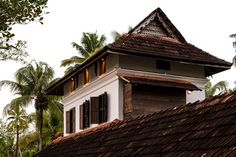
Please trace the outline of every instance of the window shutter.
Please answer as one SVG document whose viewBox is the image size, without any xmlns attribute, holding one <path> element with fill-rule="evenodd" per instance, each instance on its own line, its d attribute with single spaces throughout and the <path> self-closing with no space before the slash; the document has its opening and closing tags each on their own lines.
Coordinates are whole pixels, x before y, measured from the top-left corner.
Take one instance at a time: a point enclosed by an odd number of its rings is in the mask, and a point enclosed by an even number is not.
<svg viewBox="0 0 236 157">
<path fill-rule="evenodd" d="M 107 104 L 107 94 L 105 91 L 105 93 L 99 96 L 99 123 L 102 123 L 107 121 L 107 107 L 108 109 Z"/>
<path fill-rule="evenodd" d="M 84 110 L 83 108 L 84 112 L 83 115 L 84 113 L 84 128 L 85 128 L 89 127 L 90 123 L 89 114 L 89 101 L 86 100 L 84 104 Z"/>
<path fill-rule="evenodd" d="M 70 133 L 70 111 L 66 111 L 66 133 Z"/>
<path fill-rule="evenodd" d="M 107 101 L 107 94 L 106 91 L 103 95 L 103 122 L 106 122 L 107 120 L 107 112 L 108 108 Z"/>
<path fill-rule="evenodd" d="M 84 129 L 84 118 L 83 120 L 84 116 L 83 113 L 83 107 L 84 109 L 83 105 L 84 107 L 83 103 L 81 106 L 80 104 L 80 130 Z"/>
<path fill-rule="evenodd" d="M 98 124 L 99 122 L 99 97 L 92 97 L 90 98 L 91 102 L 91 106 L 90 104 L 91 108 L 91 124 Z"/>
<path fill-rule="evenodd" d="M 71 132 L 75 132 L 76 127 L 75 123 L 76 125 L 76 115 L 74 114 L 76 114 L 75 110 L 77 109 L 75 108 L 73 108 L 72 111 L 72 128 Z"/>
</svg>

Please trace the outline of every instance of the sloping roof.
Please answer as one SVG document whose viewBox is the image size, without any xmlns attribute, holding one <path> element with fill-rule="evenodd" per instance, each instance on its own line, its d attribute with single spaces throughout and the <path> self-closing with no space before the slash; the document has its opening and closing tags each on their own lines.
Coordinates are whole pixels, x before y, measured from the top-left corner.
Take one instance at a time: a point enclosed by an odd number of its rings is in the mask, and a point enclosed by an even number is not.
<svg viewBox="0 0 236 157">
<path fill-rule="evenodd" d="M 200 89 L 190 82 L 185 80 L 173 79 L 161 77 L 156 76 L 142 75 L 138 74 L 122 73 L 118 73 L 117 75 L 123 78 L 131 83 L 137 84 L 141 84 L 152 85 L 166 87 L 180 88 L 192 91 L 195 90 L 200 90 Z"/>
<path fill-rule="evenodd" d="M 91 156 L 156 156 L 169 157 L 172 156 L 176 157 L 189 156 L 193 157 L 226 156 L 236 156 L 236 92 L 221 96 L 217 96 L 212 99 L 193 103 L 145 116 L 123 121 L 116 120 L 106 124 L 61 138 L 56 140 L 50 145 L 42 150 L 38 155 L 40 157 L 49 157 L 56 156 L 58 157 Z"/>
<path fill-rule="evenodd" d="M 231 63 L 227 62 L 212 55 L 190 44 L 186 43 L 181 43 L 180 41 L 170 38 L 160 37 L 156 36 L 152 36 L 141 34 L 127 34 L 123 36 L 119 40 L 109 45 L 108 46 L 110 50 L 133 55 L 144 55 L 157 57 L 157 58 L 170 60 L 181 61 L 189 63 L 194 63 L 212 67 L 223 67 L 221 68 L 226 69 L 230 68 L 231 64 Z"/>
</svg>

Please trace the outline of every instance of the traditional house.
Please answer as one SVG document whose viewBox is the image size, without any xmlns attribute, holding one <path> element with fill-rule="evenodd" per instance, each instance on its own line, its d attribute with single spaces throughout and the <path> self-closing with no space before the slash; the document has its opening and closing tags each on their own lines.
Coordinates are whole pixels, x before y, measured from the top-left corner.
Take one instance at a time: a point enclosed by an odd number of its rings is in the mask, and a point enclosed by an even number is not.
<svg viewBox="0 0 236 157">
<path fill-rule="evenodd" d="M 208 53 L 186 42 L 182 35 L 167 17 L 160 8 L 157 8 L 129 32 L 113 43 L 108 45 L 88 59 L 76 69 L 48 88 L 47 95 L 59 95 L 63 96 L 64 112 L 64 135 L 80 131 L 90 127 L 94 127 L 102 123 L 112 121 L 116 119 L 122 120 L 136 117 L 183 105 L 204 99 L 204 86 L 207 80 L 206 77 L 210 76 L 230 68 L 231 64 Z"/>
</svg>

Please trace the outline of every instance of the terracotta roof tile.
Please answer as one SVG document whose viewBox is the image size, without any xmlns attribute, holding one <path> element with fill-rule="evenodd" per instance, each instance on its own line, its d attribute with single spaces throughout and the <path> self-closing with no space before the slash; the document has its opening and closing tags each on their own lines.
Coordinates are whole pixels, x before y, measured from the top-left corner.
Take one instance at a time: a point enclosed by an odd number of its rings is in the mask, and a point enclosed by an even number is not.
<svg viewBox="0 0 236 157">
<path fill-rule="evenodd" d="M 68 136 L 56 140 L 50 145 L 42 150 L 38 155 L 40 157 L 55 156 L 59 157 L 80 156 L 182 156 L 206 156 L 236 156 L 236 92 L 215 97 L 211 99 L 197 102 L 152 114 L 123 121 L 118 120 L 90 129 Z"/>
<path fill-rule="evenodd" d="M 142 34 L 127 34 L 122 36 L 119 40 L 109 45 L 108 46 L 109 49 L 114 51 L 118 51 L 122 53 L 145 55 L 158 57 L 162 59 L 166 59 L 173 60 L 189 62 L 190 63 L 209 64 L 212 66 L 216 65 L 221 66 L 225 66 L 230 68 L 231 64 L 231 63 L 227 62 L 212 55 L 188 43 L 181 43 L 180 41 L 170 38 L 163 37 L 153 36 Z"/>
</svg>

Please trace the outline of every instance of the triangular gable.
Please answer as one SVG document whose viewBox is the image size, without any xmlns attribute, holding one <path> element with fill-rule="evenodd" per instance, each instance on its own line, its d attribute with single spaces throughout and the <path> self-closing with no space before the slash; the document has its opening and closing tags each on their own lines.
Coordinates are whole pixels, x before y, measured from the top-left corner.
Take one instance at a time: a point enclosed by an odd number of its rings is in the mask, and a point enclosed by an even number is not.
<svg viewBox="0 0 236 157">
<path fill-rule="evenodd" d="M 182 35 L 172 23 L 160 8 L 158 8 L 155 10 L 150 14 L 136 26 L 128 33 L 131 34 L 143 34 L 147 35 L 163 37 L 167 37 L 172 38 L 178 40 L 183 43 L 186 43 L 186 41 Z"/>
</svg>

